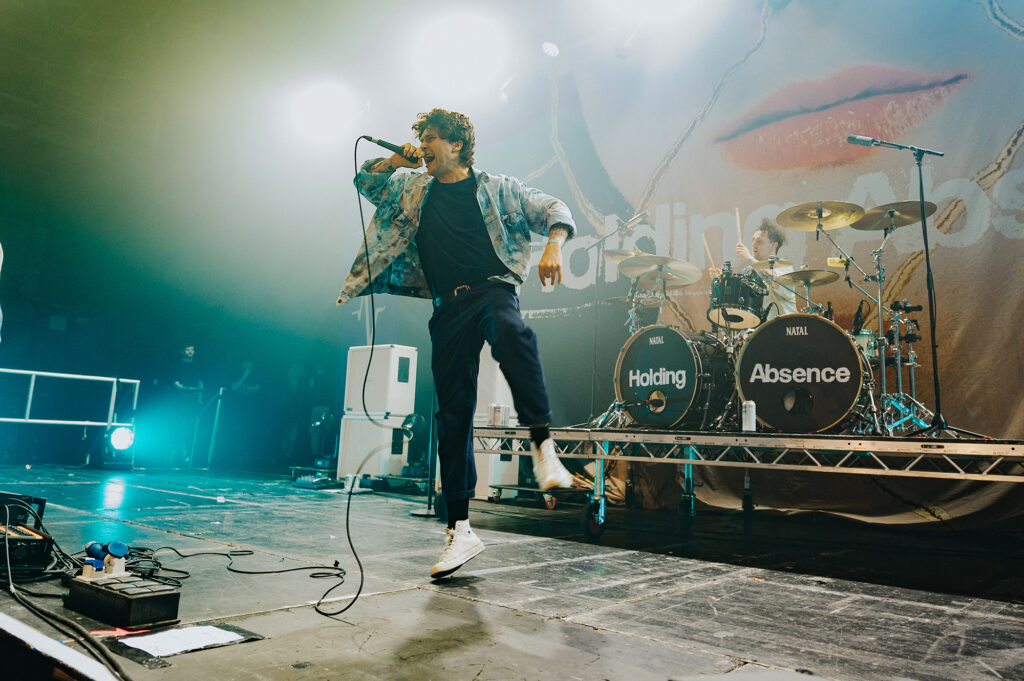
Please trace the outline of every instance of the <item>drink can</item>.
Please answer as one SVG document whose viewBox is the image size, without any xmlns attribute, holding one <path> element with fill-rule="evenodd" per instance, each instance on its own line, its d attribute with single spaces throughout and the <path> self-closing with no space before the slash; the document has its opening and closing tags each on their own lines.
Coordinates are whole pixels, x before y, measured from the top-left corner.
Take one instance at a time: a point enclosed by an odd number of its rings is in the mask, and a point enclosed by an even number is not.
<svg viewBox="0 0 1024 681">
<path fill-rule="evenodd" d="M 747 400 L 742 403 L 742 431 L 756 431 L 756 405 L 754 401 Z"/>
<path fill-rule="evenodd" d="M 490 404 L 488 410 L 488 426 L 508 426 L 510 419 L 510 409 L 509 405 L 501 404 Z"/>
</svg>

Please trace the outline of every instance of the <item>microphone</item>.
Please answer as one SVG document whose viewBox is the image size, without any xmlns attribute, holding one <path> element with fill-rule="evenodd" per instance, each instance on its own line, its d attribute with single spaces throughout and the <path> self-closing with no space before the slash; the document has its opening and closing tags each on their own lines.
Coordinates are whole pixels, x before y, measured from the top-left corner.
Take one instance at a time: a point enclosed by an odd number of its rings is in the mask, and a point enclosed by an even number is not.
<svg viewBox="0 0 1024 681">
<path fill-rule="evenodd" d="M 640 213 L 636 214 L 627 221 L 623 223 L 620 218 L 619 222 L 621 223 L 621 229 L 630 230 L 643 219 L 648 216 L 648 212 L 649 211 L 645 210 Z"/>
<path fill-rule="evenodd" d="M 873 146 L 877 144 L 878 140 L 869 137 L 857 135 L 849 135 L 846 141 L 851 144 L 855 144 L 865 146 Z"/>
<path fill-rule="evenodd" d="M 863 309 L 865 305 L 865 301 L 861 300 L 855 312 L 852 324 L 853 328 L 852 332 L 855 337 L 863 329 L 864 313 Z"/>
<path fill-rule="evenodd" d="M 403 147 L 368 135 L 362 135 L 361 138 L 366 140 L 402 156 L 410 161 L 417 162 L 421 159 L 410 157 L 405 155 Z"/>
<path fill-rule="evenodd" d="M 910 305 L 906 299 L 901 302 L 896 300 L 891 306 L 893 310 L 898 311 L 912 312 L 919 311 L 923 309 L 923 305 Z"/>
</svg>

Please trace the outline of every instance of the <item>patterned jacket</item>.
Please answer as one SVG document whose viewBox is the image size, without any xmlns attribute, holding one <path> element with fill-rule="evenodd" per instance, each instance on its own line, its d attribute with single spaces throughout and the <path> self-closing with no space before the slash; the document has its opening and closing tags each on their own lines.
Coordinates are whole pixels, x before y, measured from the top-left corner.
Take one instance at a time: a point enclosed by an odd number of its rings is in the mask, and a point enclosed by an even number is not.
<svg viewBox="0 0 1024 681">
<path fill-rule="evenodd" d="M 430 293 L 414 240 L 423 206 L 435 178 L 424 172 L 400 173 L 370 173 L 369 168 L 381 159 L 372 159 L 363 164 L 354 181 L 357 191 L 378 207 L 365 234 L 370 254 L 370 270 L 373 274 L 372 292 L 430 298 Z M 489 174 L 474 167 L 477 184 L 477 198 L 487 230 L 499 258 L 511 273 L 499 278 L 518 286 L 527 279 L 530 257 L 530 231 L 546 236 L 550 228 L 557 224 L 564 226 L 572 237 L 576 230 L 570 211 L 563 202 L 538 190 L 526 186 L 516 178 Z M 339 305 L 369 292 L 365 246 L 360 246 L 359 253 L 336 300 Z"/>
</svg>

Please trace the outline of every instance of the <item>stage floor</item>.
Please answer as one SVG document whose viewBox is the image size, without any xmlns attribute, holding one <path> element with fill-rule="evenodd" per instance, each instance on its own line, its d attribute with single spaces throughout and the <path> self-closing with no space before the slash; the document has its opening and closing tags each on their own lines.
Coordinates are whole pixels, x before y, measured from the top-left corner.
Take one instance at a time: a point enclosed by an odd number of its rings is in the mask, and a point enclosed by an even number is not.
<svg viewBox="0 0 1024 681">
<path fill-rule="evenodd" d="M 876 681 L 880 679 L 947 680 L 1024 678 L 1024 534 L 895 529 L 867 526 L 819 514 L 780 516 L 704 510 L 690 537 L 680 537 L 674 514 L 612 507 L 600 543 L 585 542 L 579 520 L 581 506 L 566 503 L 549 512 L 534 504 L 472 502 L 471 521 L 488 549 L 449 579 L 432 583 L 426 574 L 443 546 L 444 528 L 437 520 L 409 517 L 409 511 L 424 506 L 422 498 L 366 493 L 352 498 L 351 531 L 367 575 L 363 595 L 349 611 L 334 620 L 315 614 L 311 605 L 333 582 L 297 574 L 252 576 L 227 573 L 223 557 L 161 558 L 167 566 L 191 571 L 182 588 L 179 616 L 184 624 L 207 622 L 232 625 L 259 634 L 264 639 L 166 658 L 167 666 L 151 669 L 120 657 L 133 679 L 416 679 L 629 679 L 748 679 L 767 681 L 813 678 Z M 0 490 L 46 498 L 45 525 L 68 553 L 81 550 L 87 541 L 121 541 L 147 547 L 173 546 L 184 552 L 252 549 L 256 555 L 236 560 L 236 568 L 257 570 L 339 562 L 349 575 L 328 606 L 342 605 L 358 586 L 358 569 L 345 540 L 345 495 L 297 488 L 289 479 L 200 473 L 0 469 Z M 57 639 L 62 636 L 9 598 L 0 598 L 0 610 Z M 42 605 L 79 619 L 88 630 L 110 628 L 62 609 L 57 600 L 37 599 Z M 57 582 L 29 587 L 59 592 Z"/>
</svg>

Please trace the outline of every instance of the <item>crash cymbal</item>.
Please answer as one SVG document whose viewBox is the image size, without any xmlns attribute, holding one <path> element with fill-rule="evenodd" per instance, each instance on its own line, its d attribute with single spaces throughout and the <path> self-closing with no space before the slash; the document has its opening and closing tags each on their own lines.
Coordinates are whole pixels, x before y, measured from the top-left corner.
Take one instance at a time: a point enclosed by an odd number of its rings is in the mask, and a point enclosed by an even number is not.
<svg viewBox="0 0 1024 681">
<path fill-rule="evenodd" d="M 776 221 L 782 227 L 798 231 L 816 231 L 819 221 L 825 231 L 841 228 L 859 220 L 864 214 L 864 209 L 856 204 L 838 201 L 816 201 L 797 205 L 783 211 L 777 216 Z M 820 220 L 818 214 L 819 206 L 821 210 Z"/>
<path fill-rule="evenodd" d="M 776 281 L 781 284 L 792 287 L 799 285 L 815 287 L 832 283 L 839 279 L 839 274 L 833 271 L 821 270 L 803 269 L 779 276 Z"/>
<path fill-rule="evenodd" d="M 879 231 L 889 228 L 899 227 L 916 223 L 921 220 L 920 205 L 919 201 L 903 201 L 881 205 L 866 211 L 863 217 L 856 222 L 850 225 L 854 229 L 864 231 Z M 936 212 L 937 208 L 936 204 L 929 202 L 925 202 L 925 217 L 929 216 Z"/>
<path fill-rule="evenodd" d="M 695 282 L 701 279 L 702 273 L 700 269 L 688 262 L 666 256 L 659 256 L 647 254 L 640 254 L 628 258 L 618 263 L 619 272 L 628 277 L 634 279 L 657 273 L 665 276 L 654 277 L 658 280 L 664 280 L 667 284 L 677 286 L 684 286 Z M 642 286 L 646 280 L 650 282 L 650 278 L 640 282 Z"/>
<path fill-rule="evenodd" d="M 759 261 L 755 261 L 751 263 L 750 267 L 761 272 L 769 273 L 769 274 L 773 273 L 777 270 L 793 266 L 793 262 L 782 259 L 770 258 L 767 260 Z"/>
<path fill-rule="evenodd" d="M 608 249 L 604 251 L 604 257 L 610 261 L 617 264 L 626 259 L 639 254 L 639 252 L 637 251 L 622 249 Z"/>
</svg>

